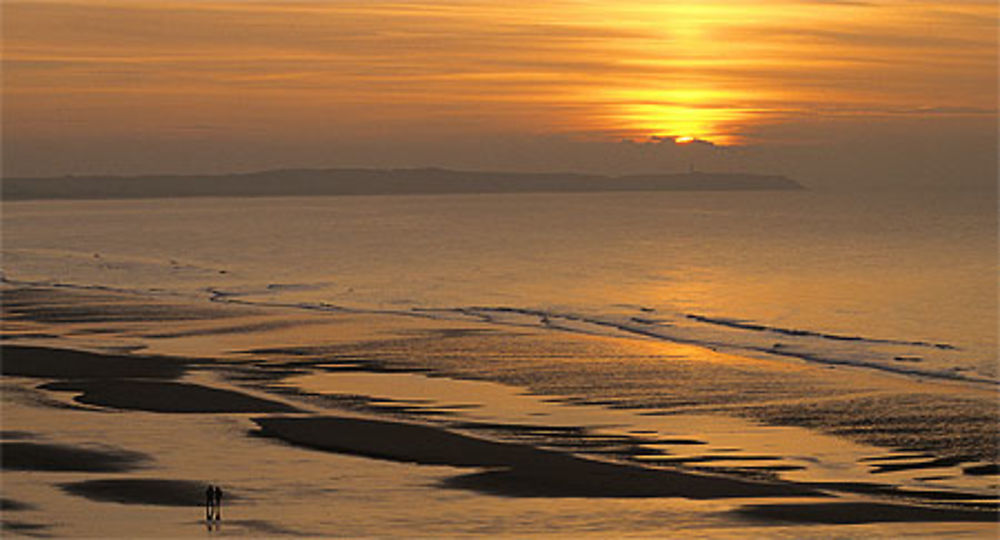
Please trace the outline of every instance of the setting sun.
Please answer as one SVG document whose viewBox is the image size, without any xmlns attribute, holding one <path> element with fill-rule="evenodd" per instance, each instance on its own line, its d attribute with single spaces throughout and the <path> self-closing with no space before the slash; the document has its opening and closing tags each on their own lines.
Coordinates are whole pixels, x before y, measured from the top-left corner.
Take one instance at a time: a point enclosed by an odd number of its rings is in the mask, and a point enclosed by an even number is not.
<svg viewBox="0 0 1000 540">
<path fill-rule="evenodd" d="M 473 2 L 303 2 L 270 6 L 261 2 L 81 1 L 42 2 L 21 0 L 4 3 L 4 124 L 13 135 L 5 148 L 4 170 L 36 174 L 123 169 L 119 155 L 151 154 L 157 169 L 199 168 L 221 154 L 237 168 L 309 159 L 330 161 L 330 148 L 342 148 L 347 160 L 361 149 L 424 148 L 426 141 L 441 141 L 442 156 L 467 155 L 446 150 L 450 143 L 492 137 L 561 137 L 571 141 L 643 141 L 689 137 L 718 145 L 799 144 L 804 134 L 822 141 L 844 137 L 838 128 L 820 132 L 805 126 L 818 122 L 828 127 L 849 118 L 856 126 L 876 117 L 903 123 L 920 116 L 940 120 L 987 121 L 995 109 L 994 88 L 995 8 L 975 2 L 953 2 L 946 9 L 921 3 L 853 2 L 818 3 L 792 0 L 691 2 L 632 0 L 616 2 L 543 1 L 513 8 L 497 0 Z M 922 33 L 935 27 L 933 41 Z"/>
</svg>

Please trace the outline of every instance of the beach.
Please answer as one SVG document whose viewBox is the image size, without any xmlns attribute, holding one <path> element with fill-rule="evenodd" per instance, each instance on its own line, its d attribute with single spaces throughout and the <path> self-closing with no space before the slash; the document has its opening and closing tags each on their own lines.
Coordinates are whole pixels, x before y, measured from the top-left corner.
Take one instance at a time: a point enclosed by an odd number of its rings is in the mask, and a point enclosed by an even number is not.
<svg viewBox="0 0 1000 540">
<path fill-rule="evenodd" d="M 694 347 L 641 340 L 523 328 L 502 331 L 483 323 L 370 313 L 291 313 L 217 302 L 186 305 L 175 298 L 67 288 L 4 286 L 3 407 L 4 533 L 38 536 L 190 536 L 204 533 L 203 491 L 212 482 L 227 492 L 218 534 L 240 536 L 435 536 L 446 535 L 591 536 L 690 534 L 705 536 L 855 536 L 942 535 L 989 537 L 997 532 L 996 463 L 988 457 L 996 427 L 989 419 L 994 390 L 956 389 L 954 381 L 917 381 L 890 373 L 860 376 L 849 369 L 744 358 Z M 687 402 L 629 408 L 626 401 L 651 377 L 675 381 Z M 621 401 L 599 401 L 570 374 L 575 371 L 588 380 L 614 373 L 638 382 L 621 385 Z M 942 408 L 920 420 L 918 412 L 936 402 Z M 904 426 L 920 421 L 919 440 Z M 746 389 L 769 387 L 765 400 Z M 853 417 L 836 413 L 847 404 L 854 408 Z M 724 392 L 740 387 L 740 400 Z M 879 403 L 879 415 L 864 412 Z"/>
</svg>

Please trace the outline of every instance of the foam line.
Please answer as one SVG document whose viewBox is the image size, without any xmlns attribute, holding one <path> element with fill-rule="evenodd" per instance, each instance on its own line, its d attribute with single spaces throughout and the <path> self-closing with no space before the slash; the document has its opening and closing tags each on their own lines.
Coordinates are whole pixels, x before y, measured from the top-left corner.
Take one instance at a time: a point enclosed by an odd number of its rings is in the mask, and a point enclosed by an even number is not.
<svg viewBox="0 0 1000 540">
<path fill-rule="evenodd" d="M 937 370 L 890 363 L 839 356 L 837 352 L 832 353 L 797 347 L 778 348 L 729 340 L 712 339 L 684 334 L 684 328 L 645 319 L 640 322 L 628 319 L 631 323 L 577 314 L 506 306 L 476 306 L 445 308 L 413 308 L 400 310 L 353 307 L 320 302 L 284 302 L 245 299 L 262 293 L 254 291 L 228 291 L 216 288 L 207 288 L 208 300 L 212 302 L 246 305 L 259 308 L 278 308 L 343 313 L 402 316 L 436 319 L 443 313 L 457 313 L 483 323 L 500 326 L 537 328 L 621 338 L 622 333 L 673 343 L 702 347 L 710 349 L 792 358 L 811 363 L 877 370 L 893 374 L 981 384 L 1000 385 L 1000 381 L 984 377 L 963 374 L 953 370 Z M 951 345 L 914 341 L 892 340 L 845 336 L 812 331 L 783 329 L 725 319 L 686 314 L 687 319 L 712 325 L 756 332 L 771 332 L 798 337 L 859 344 L 887 344 L 905 346 L 932 347 L 942 350 L 958 350 Z M 156 294 L 147 290 L 122 289 L 98 285 L 82 285 L 66 283 L 35 283 L 13 280 L 6 276 L 0 276 L 3 283 L 24 286 L 42 286 L 135 294 Z M 534 322 L 503 320 L 502 314 L 520 315 L 538 319 Z M 614 332 L 594 332 L 571 325 L 559 324 L 560 321 L 606 329 Z M 852 354 L 874 356 L 876 352 L 861 348 Z"/>
<path fill-rule="evenodd" d="M 764 325 L 727 318 L 711 317 L 693 314 L 684 315 L 689 319 L 704 323 L 751 331 L 768 332 L 791 336 L 815 337 L 839 341 L 857 341 L 871 343 L 901 345 L 927 347 L 945 350 L 958 350 L 958 348 L 950 344 L 921 341 L 916 341 L 870 338 L 859 336 L 849 336 L 796 329 L 790 329 Z"/>
</svg>

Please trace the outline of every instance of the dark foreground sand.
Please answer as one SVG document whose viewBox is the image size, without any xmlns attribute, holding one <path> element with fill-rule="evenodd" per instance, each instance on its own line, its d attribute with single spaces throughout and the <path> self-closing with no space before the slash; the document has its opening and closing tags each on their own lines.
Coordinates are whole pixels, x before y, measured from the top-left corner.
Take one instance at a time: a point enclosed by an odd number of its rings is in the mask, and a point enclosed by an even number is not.
<svg viewBox="0 0 1000 540">
<path fill-rule="evenodd" d="M 121 472 L 133 470 L 141 467 L 149 461 L 150 457 L 140 453 L 113 448 L 88 448 L 67 445 L 18 441 L 0 443 L 0 459 L 4 470 L 58 471 L 77 472 Z"/>
<path fill-rule="evenodd" d="M 459 477 L 447 483 L 453 487 L 461 487 L 507 495 L 551 497 L 683 497 L 699 499 L 714 498 L 821 495 L 816 491 L 790 483 L 767 483 L 673 471 L 648 469 L 622 464 L 600 462 L 524 445 L 489 441 L 458 434 L 427 426 L 395 422 L 333 417 L 263 417 L 253 419 L 261 428 L 261 434 L 278 438 L 294 444 L 313 448 L 412 463 L 497 469 Z"/>
<path fill-rule="evenodd" d="M 7 498 L 0 498 L 0 511 L 15 511 L 30 510 L 35 508 L 34 505 Z"/>
<path fill-rule="evenodd" d="M 137 478 L 125 479 L 101 479 L 59 484 L 61 488 L 69 493 L 85 497 L 92 500 L 128 504 L 195 507 L 204 505 L 206 484 L 202 482 L 183 480 Z M 226 502 L 234 498 L 231 493 L 226 491 Z"/>
<path fill-rule="evenodd" d="M 121 379 L 99 380 L 60 381 L 39 386 L 47 390 L 81 392 L 74 400 L 86 404 L 126 409 L 168 413 L 240 413 L 295 412 L 296 408 L 280 402 L 259 398 L 233 391 L 180 382 Z"/>
<path fill-rule="evenodd" d="M 444 486 L 514 497 L 681 497 L 695 499 L 742 497 L 824 497 L 829 495 L 805 485 L 757 482 L 678 471 L 654 470 L 620 464 L 600 462 L 523 445 L 482 440 L 426 426 L 394 422 L 332 417 L 262 417 L 253 420 L 262 428 L 260 434 L 310 448 L 413 463 L 483 468 L 487 470 L 451 478 L 444 482 Z M 763 520 L 826 524 L 854 524 L 888 522 L 993 522 L 999 517 L 995 508 L 949 508 L 875 502 L 806 502 L 748 505 L 738 508 L 735 512 L 744 516 Z"/>
<path fill-rule="evenodd" d="M 195 361 L 174 358 L 113 355 L 36 347 L 1 345 L 0 350 L 0 369 L 4 375 L 53 379 L 63 379 L 40 385 L 41 390 L 80 392 L 73 400 L 84 404 L 123 409 L 170 413 L 248 413 L 293 412 L 299 410 L 287 404 L 228 390 L 169 380 L 182 376 Z"/>
<path fill-rule="evenodd" d="M 179 359 L 156 357 L 138 357 L 116 356 L 60 349 L 7 345 L 1 345 L 0 350 L 0 371 L 5 375 L 28 377 L 68 379 L 89 378 L 144 378 L 173 379 L 183 374 L 189 362 Z"/>
</svg>

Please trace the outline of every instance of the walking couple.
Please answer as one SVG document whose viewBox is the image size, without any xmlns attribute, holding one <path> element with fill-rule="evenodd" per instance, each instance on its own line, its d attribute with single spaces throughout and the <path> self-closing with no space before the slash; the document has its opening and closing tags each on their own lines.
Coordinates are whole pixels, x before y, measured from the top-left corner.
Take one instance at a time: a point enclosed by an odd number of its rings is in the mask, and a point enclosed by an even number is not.
<svg viewBox="0 0 1000 540">
<path fill-rule="evenodd" d="M 221 520 L 221 510 L 223 494 L 222 489 L 218 486 L 210 484 L 206 489 L 205 493 L 206 515 L 206 520 L 210 521 L 215 520 Z"/>
</svg>

